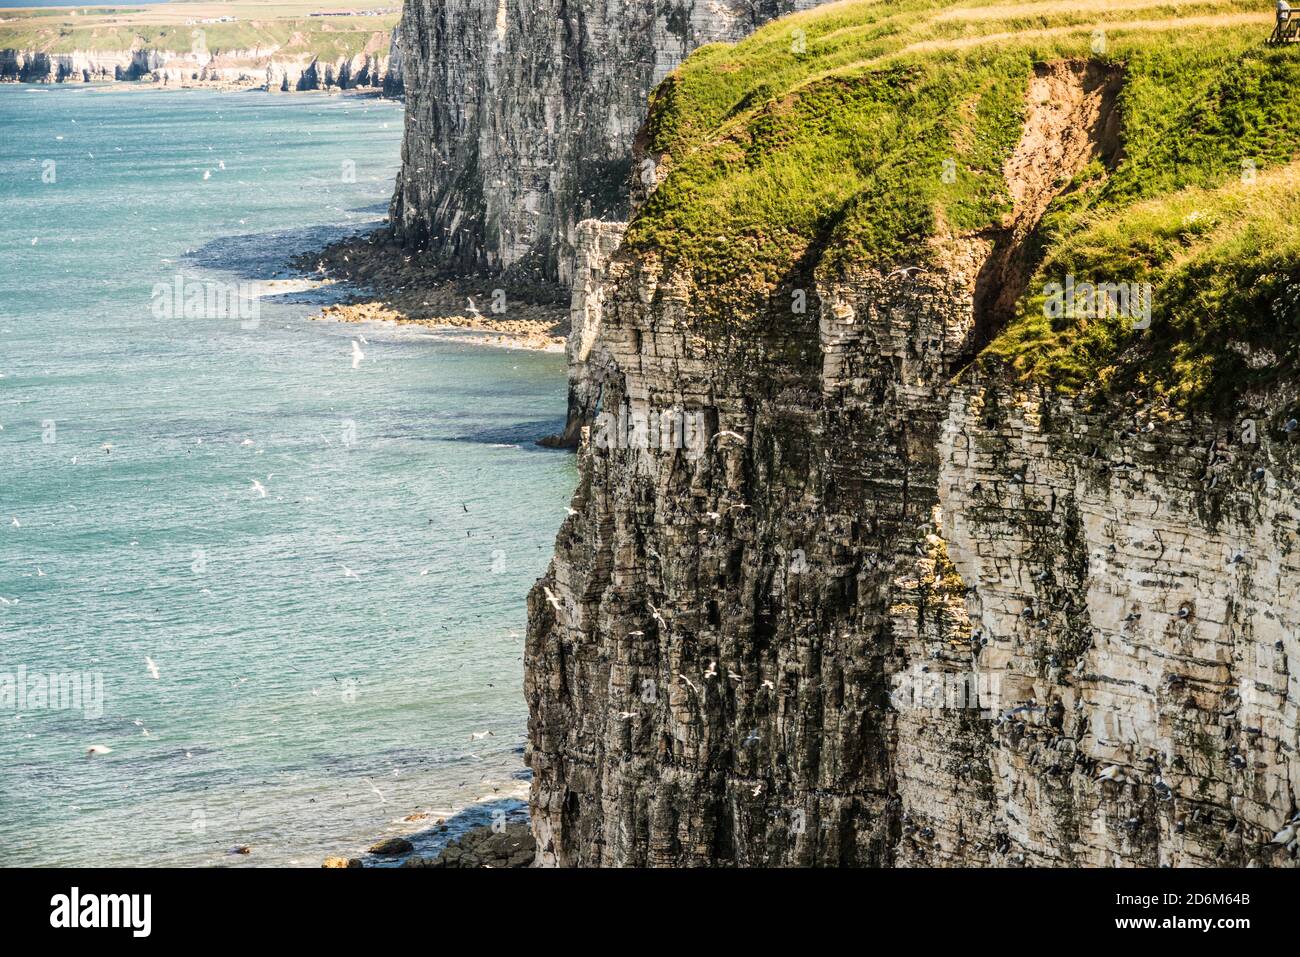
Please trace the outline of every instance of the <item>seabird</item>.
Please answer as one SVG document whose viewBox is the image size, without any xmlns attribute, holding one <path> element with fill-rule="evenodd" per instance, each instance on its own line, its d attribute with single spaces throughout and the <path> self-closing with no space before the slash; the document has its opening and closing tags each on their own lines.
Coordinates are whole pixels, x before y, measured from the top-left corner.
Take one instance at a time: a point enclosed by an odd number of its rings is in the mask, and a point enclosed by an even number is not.
<svg viewBox="0 0 1300 957">
<path fill-rule="evenodd" d="M 557 614 L 563 614 L 563 609 L 557 597 L 547 586 L 543 586 L 544 593 L 547 600 L 555 610 Z"/>
<path fill-rule="evenodd" d="M 885 277 L 887 281 L 897 276 L 902 276 L 907 279 L 911 279 L 917 274 L 926 272 L 923 268 L 918 266 L 909 266 L 896 269 L 890 273 Z"/>
<path fill-rule="evenodd" d="M 102 755 L 105 754 L 112 753 L 112 749 L 104 745 L 96 744 L 88 747 L 86 752 L 88 756 Z"/>
<path fill-rule="evenodd" d="M 352 368 L 356 369 L 365 357 L 364 353 L 361 349 L 357 340 L 351 340 L 352 354 Z"/>
<path fill-rule="evenodd" d="M 656 608 L 647 601 L 647 606 L 650 610 L 653 618 L 658 623 L 661 628 L 666 629 L 667 627 L 666 622 Z"/>
<path fill-rule="evenodd" d="M 1286 845 L 1296 840 L 1297 835 L 1297 831 L 1294 824 L 1289 824 L 1275 834 L 1270 843 L 1278 845 Z"/>
<path fill-rule="evenodd" d="M 362 779 L 368 784 L 370 788 L 379 798 L 382 804 L 386 804 L 387 802 L 383 794 L 373 783 L 367 776 Z"/>
<path fill-rule="evenodd" d="M 156 664 L 151 657 L 145 655 L 145 659 L 146 668 L 152 678 L 156 680 L 160 678 L 159 670 Z"/>
</svg>

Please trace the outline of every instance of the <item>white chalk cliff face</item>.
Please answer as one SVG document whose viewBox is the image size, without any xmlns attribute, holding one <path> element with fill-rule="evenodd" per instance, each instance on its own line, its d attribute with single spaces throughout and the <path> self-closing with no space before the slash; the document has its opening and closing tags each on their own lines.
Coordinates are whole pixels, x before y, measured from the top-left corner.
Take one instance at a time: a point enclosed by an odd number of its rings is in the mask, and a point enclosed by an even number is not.
<svg viewBox="0 0 1300 957">
<path fill-rule="evenodd" d="M 407 98 L 406 136 L 391 217 L 396 236 L 407 246 L 428 250 L 433 260 L 458 273 L 504 272 L 521 277 L 568 282 L 576 223 L 587 218 L 619 219 L 625 215 L 633 141 L 645 118 L 648 92 L 695 48 L 707 42 L 737 40 L 776 16 L 818 5 L 816 0 L 690 0 L 653 4 L 614 4 L 582 0 L 408 0 L 399 30 Z"/>
<path fill-rule="evenodd" d="M 939 671 L 975 667 L 986 687 L 996 688 L 1003 711 L 1030 707 L 977 737 L 955 735 L 952 719 L 931 713 L 926 746 L 899 753 L 898 780 L 906 805 L 935 832 L 931 860 L 981 861 L 968 838 L 992 832 L 1032 864 L 1209 866 L 1295 863 L 1268 840 L 1295 808 L 1299 783 L 1297 676 L 1300 566 L 1292 484 L 1298 446 L 1280 435 L 1259 434 L 1156 422 L 1139 408 L 1113 416 L 1084 414 L 1065 401 L 1009 392 L 995 382 L 972 382 L 953 391 L 939 447 L 942 538 L 964 585 L 977 644 L 966 658 L 934 641 L 916 643 L 913 653 Z M 977 779 L 979 800 L 955 801 Z M 1111 766 L 1118 769 L 1113 783 L 1097 777 Z"/>
<path fill-rule="evenodd" d="M 354 56 L 340 56 L 329 61 L 307 54 L 285 52 L 275 47 L 243 50 L 200 49 L 183 52 L 143 48 L 52 53 L 36 50 L 0 49 L 0 81 L 45 83 L 127 81 L 144 81 L 173 86 L 215 84 L 248 86 L 283 92 L 322 89 L 381 88 L 390 95 L 399 95 L 402 87 L 401 64 L 394 38 L 376 32 L 367 50 Z"/>
</svg>

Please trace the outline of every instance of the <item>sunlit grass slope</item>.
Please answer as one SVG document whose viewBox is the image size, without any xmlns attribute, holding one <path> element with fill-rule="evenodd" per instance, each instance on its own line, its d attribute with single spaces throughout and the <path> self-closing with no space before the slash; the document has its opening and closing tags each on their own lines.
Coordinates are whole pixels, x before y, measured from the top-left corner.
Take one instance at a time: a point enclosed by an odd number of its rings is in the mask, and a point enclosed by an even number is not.
<svg viewBox="0 0 1300 957">
<path fill-rule="evenodd" d="M 773 22 L 737 45 L 703 47 L 652 96 L 647 145 L 669 172 L 633 223 L 627 240 L 633 248 L 654 249 L 713 288 L 775 288 L 812 259 L 831 272 L 862 262 L 917 262 L 933 236 L 967 234 L 999 226 L 1011 208 L 1002 166 L 1020 138 L 1027 85 L 1035 63 L 1089 57 L 1122 69 L 1120 161 L 1112 172 L 1092 163 L 1050 206 L 1038 233 L 1045 255 L 1015 318 L 980 359 L 1070 390 L 1094 384 L 1151 389 L 1183 407 L 1224 402 L 1243 385 L 1295 372 L 1297 178 L 1281 170 L 1300 150 L 1300 48 L 1266 46 L 1274 15 L 1269 2 L 1079 2 L 953 3 L 847 0 Z M 1156 285 L 1151 329 L 1135 330 L 1130 322 L 1043 318 L 1041 291 L 1048 279 L 1068 270 L 1108 281 L 1151 281 Z M 1250 368 L 1243 344 L 1268 342 L 1282 355 L 1268 370 Z M 956 177 L 941 175 L 947 159 Z"/>
</svg>

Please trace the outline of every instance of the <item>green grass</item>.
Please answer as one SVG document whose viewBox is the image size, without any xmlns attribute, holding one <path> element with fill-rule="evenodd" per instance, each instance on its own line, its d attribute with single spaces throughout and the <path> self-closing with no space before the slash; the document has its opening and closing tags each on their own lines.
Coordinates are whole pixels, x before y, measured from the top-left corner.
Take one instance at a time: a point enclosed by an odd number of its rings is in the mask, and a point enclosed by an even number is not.
<svg viewBox="0 0 1300 957">
<path fill-rule="evenodd" d="M 1280 215 L 1291 203 L 1252 202 L 1234 190 L 1246 158 L 1263 173 L 1289 163 L 1300 149 L 1300 48 L 1266 48 L 1271 4 L 1230 2 L 1136 5 L 1132 0 L 1076 9 L 1014 10 L 1005 18 L 986 3 L 843 2 L 778 20 L 739 44 L 698 50 L 652 97 L 648 130 L 651 152 L 661 155 L 669 175 L 632 222 L 626 243 L 662 256 L 733 307 L 740 289 L 774 290 L 813 261 L 824 276 L 850 272 L 857 263 L 915 262 L 926 256 L 931 236 L 973 233 L 1000 224 L 1009 207 L 1002 166 L 1019 138 L 1027 83 L 1034 64 L 1065 58 L 1095 58 L 1122 67 L 1122 160 L 1110 175 L 1095 163 L 1048 209 L 1040 233 L 1047 255 L 1015 322 L 988 348 L 984 363 L 999 362 L 1017 375 L 1072 390 L 1098 385 L 1153 389 L 1177 406 L 1229 403 L 1238 391 L 1274 372 L 1246 370 L 1239 344 L 1273 338 L 1278 328 L 1273 296 L 1288 296 L 1297 247 Z M 1156 284 L 1154 325 L 1144 337 L 1102 325 L 1048 324 L 1033 293 L 1064 270 L 1108 281 L 1149 280 Z M 1195 236 L 1170 225 L 1186 201 L 1227 210 L 1236 201 L 1249 223 L 1233 223 L 1232 236 L 1194 225 Z M 1237 16 L 1263 13 L 1263 23 L 1185 23 L 1189 17 Z M 987 7 L 993 16 L 973 20 L 947 16 L 956 7 Z M 1142 22 L 1173 17 L 1185 22 L 1180 30 L 1155 30 Z M 939 175 L 949 158 L 957 164 L 955 183 Z M 1105 24 L 1105 47 L 1096 53 L 1093 30 Z M 732 325 L 775 320 L 735 317 Z"/>
<path fill-rule="evenodd" d="M 1026 377 L 1050 382 L 1063 392 L 1094 388 L 1110 394 L 1135 393 L 1158 400 L 1174 410 L 1218 411 L 1247 390 L 1262 393 L 1296 376 L 1300 332 L 1300 169 L 1294 166 L 1242 183 L 1240 173 L 1231 184 L 1212 189 L 1193 187 L 1095 219 L 1058 244 L 1043 263 L 1017 318 L 989 348 L 984 362 L 1001 363 Z M 1112 277 L 1151 284 L 1154 290 L 1150 329 L 1140 330 L 1127 318 L 1115 316 L 1050 320 L 1044 316 L 1043 284 L 1067 275 Z M 1274 362 L 1249 361 L 1247 356 L 1275 355 Z"/>
<path fill-rule="evenodd" d="M 186 24 L 101 24 L 82 26 L 55 25 L 47 26 L 30 22 L 0 25 L 0 49 L 34 50 L 52 53 L 69 53 L 75 51 L 114 51 L 144 48 L 177 53 L 191 50 L 195 41 L 193 31 L 202 29 L 207 50 L 216 53 L 280 47 L 285 55 L 308 54 L 327 59 L 360 54 L 377 34 L 387 37 L 397 20 L 395 15 L 350 19 L 344 22 L 323 18 L 244 20 L 231 23 Z"/>
</svg>

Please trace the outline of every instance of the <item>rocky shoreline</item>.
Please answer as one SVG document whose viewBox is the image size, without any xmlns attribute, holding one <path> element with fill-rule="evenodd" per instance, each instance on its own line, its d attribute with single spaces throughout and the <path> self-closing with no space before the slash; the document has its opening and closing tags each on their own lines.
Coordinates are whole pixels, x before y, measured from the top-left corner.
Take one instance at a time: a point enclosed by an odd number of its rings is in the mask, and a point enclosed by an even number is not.
<svg viewBox="0 0 1300 957">
<path fill-rule="evenodd" d="M 402 838 L 389 838 L 372 845 L 368 854 L 384 857 L 403 857 L 402 868 L 522 868 L 531 866 L 536 856 L 536 843 L 528 823 L 522 822 L 502 826 L 490 825 L 479 827 L 448 843 L 439 854 L 432 856 L 417 855 L 411 842 Z M 364 860 L 358 857 L 347 858 L 335 856 L 326 858 L 321 866 L 326 869 L 345 869 L 366 867 Z"/>
<path fill-rule="evenodd" d="M 440 338 L 491 346 L 554 352 L 563 351 L 569 330 L 569 311 L 556 289 L 546 286 L 523 286 L 492 279 L 448 278 L 420 257 L 390 242 L 383 230 L 368 235 L 347 239 L 295 260 L 293 265 L 313 278 L 349 282 L 358 290 L 344 301 L 326 306 L 313 318 L 341 322 L 386 322 L 422 326 L 440 333 Z"/>
<path fill-rule="evenodd" d="M 523 868 L 532 866 L 536 853 L 536 842 L 528 823 L 515 823 L 499 828 L 488 826 L 477 828 L 451 843 L 436 857 L 411 856 L 404 861 L 402 868 Z"/>
<path fill-rule="evenodd" d="M 279 88 L 268 87 L 266 83 L 258 80 L 200 79 L 172 83 L 147 77 L 136 79 L 93 78 L 85 81 L 28 81 L 0 75 L 0 85 L 22 85 L 37 89 L 53 85 L 74 85 L 87 88 L 91 92 L 108 90 L 138 92 L 190 90 L 205 90 L 219 92 L 254 92 L 304 94 L 319 96 L 344 96 L 362 98 L 389 99 L 402 102 L 400 87 L 395 94 L 381 87 L 365 86 L 323 86 L 285 91 Z"/>
<path fill-rule="evenodd" d="M 334 854 L 325 857 L 321 865 L 325 869 L 421 867 L 531 867 L 536 850 L 526 803 L 527 788 L 509 788 L 455 810 L 441 811 L 416 811 L 394 822 L 391 832 L 378 839 L 360 854 Z"/>
</svg>

